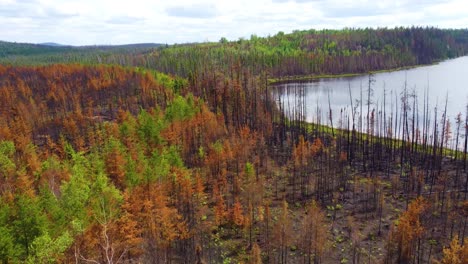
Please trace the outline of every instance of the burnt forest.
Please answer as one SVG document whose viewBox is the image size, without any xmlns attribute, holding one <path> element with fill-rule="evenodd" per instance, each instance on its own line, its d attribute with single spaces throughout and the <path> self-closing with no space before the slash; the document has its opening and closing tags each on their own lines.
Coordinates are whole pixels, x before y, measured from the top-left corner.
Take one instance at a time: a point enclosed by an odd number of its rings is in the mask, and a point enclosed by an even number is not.
<svg viewBox="0 0 468 264">
<path fill-rule="evenodd" d="M 338 30 L 300 30 L 263 37 L 255 36 L 233 40 L 221 39 L 217 42 L 174 44 L 143 44 L 112 46 L 58 46 L 0 41 L 0 263 L 297 263 L 425 263 L 466 264 L 468 259 L 468 101 L 460 106 L 456 118 L 446 115 L 447 100 L 433 106 L 428 103 L 429 94 L 419 94 L 409 89 L 376 102 L 372 94 L 376 87 L 370 74 L 359 95 L 349 93 L 350 112 L 343 112 L 333 120 L 330 108 L 317 109 L 322 115 L 311 122 L 305 118 L 304 107 L 316 104 L 303 99 L 303 90 L 296 90 L 294 108 L 287 108 L 271 91 L 275 84 L 329 77 L 366 74 L 421 66 L 468 55 L 468 30 L 427 27 L 398 27 L 394 28 L 346 28 Z"/>
</svg>

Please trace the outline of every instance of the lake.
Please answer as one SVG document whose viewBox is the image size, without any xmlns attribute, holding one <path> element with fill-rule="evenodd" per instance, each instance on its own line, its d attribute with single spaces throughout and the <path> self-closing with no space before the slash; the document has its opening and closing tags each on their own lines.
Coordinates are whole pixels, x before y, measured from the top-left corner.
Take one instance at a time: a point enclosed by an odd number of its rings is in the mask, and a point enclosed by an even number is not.
<svg viewBox="0 0 468 264">
<path fill-rule="evenodd" d="M 434 65 L 424 66 L 403 70 L 373 74 L 371 86 L 373 92 L 371 97 L 370 112 L 375 108 L 376 117 L 379 112 L 382 120 L 385 99 L 386 121 L 392 113 L 400 115 L 402 107 L 401 96 L 406 86 L 408 94 L 416 93 L 416 108 L 419 115 L 419 127 L 422 126 L 423 107 L 424 98 L 427 93 L 432 123 L 434 119 L 434 109 L 437 105 L 437 112 L 438 120 L 441 120 L 447 98 L 447 116 L 455 128 L 455 118 L 460 111 L 464 122 L 468 97 L 468 56 L 466 56 L 441 62 Z M 319 118 L 322 124 L 330 125 L 329 110 L 329 104 L 332 111 L 333 127 L 340 127 L 340 117 L 343 125 L 347 119 L 351 119 L 351 96 L 356 113 L 357 120 L 361 111 L 360 101 L 362 101 L 363 124 L 366 120 L 369 82 L 369 74 L 351 77 L 331 78 L 319 79 L 307 82 L 294 82 L 272 85 L 273 95 L 284 112 L 291 118 L 296 117 L 298 113 L 303 115 L 308 122 L 317 122 Z M 409 97 L 409 106 L 413 109 L 413 97 Z"/>
</svg>

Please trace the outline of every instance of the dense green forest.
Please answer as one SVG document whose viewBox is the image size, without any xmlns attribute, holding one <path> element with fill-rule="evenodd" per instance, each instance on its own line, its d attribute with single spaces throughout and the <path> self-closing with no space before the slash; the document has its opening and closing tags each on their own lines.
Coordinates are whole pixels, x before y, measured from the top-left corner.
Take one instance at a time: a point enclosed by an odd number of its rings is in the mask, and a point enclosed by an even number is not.
<svg viewBox="0 0 468 264">
<path fill-rule="evenodd" d="M 0 61 L 5 64 L 16 64 L 14 65 L 26 64 L 30 65 L 48 63 L 69 62 L 74 61 L 77 63 L 102 63 L 101 58 L 105 58 L 112 55 L 137 54 L 143 54 L 149 52 L 155 48 L 163 46 L 162 44 L 147 43 L 109 46 L 104 45 L 96 46 L 78 46 L 54 45 L 41 44 L 15 43 L 0 41 Z"/>
<path fill-rule="evenodd" d="M 38 63 L 43 64 L 62 62 L 67 63 L 98 63 L 119 64 L 125 66 L 141 66 L 185 77 L 195 74 L 201 74 L 212 70 L 230 72 L 230 67 L 237 66 L 256 74 L 265 72 L 276 78 L 294 75 L 332 74 L 347 73 L 364 73 L 369 71 L 432 63 L 441 60 L 465 55 L 468 51 L 468 31 L 461 29 L 447 29 L 412 27 L 413 28 L 373 29 L 314 30 L 298 31 L 288 34 L 280 32 L 273 36 L 265 37 L 251 36 L 249 40 L 241 38 L 237 41 L 227 41 L 224 37 L 217 43 L 163 45 L 150 51 L 133 48 L 127 49 L 115 48 L 106 53 L 81 52 L 77 49 L 43 47 L 42 49 L 27 49 L 23 54 L 10 52 L 1 60 L 3 63 L 24 64 Z"/>
<path fill-rule="evenodd" d="M 307 123 L 301 118 L 287 119 L 268 90 L 271 79 L 328 74 L 357 73 L 426 64 L 468 53 L 468 30 L 414 28 L 310 30 L 230 42 L 223 38 L 217 43 L 185 44 L 155 47 L 146 45 L 97 48 L 57 47 L 1 42 L 0 63 L 0 255 L 2 263 L 354 263 L 465 263 L 468 258 L 467 234 L 468 216 L 468 180 L 467 165 L 468 119 L 458 116 L 454 127 L 442 116 L 431 116 L 427 107 L 422 117 L 411 105 L 416 98 L 402 93 L 398 115 L 381 118 L 369 110 L 343 118 L 336 127 Z M 352 117 L 367 121 L 367 127 L 383 127 L 388 133 L 378 134 L 347 125 Z M 451 138 L 464 143 L 464 149 L 456 152 L 447 148 Z M 416 116 L 425 122 L 423 132 L 414 128 Z"/>
</svg>

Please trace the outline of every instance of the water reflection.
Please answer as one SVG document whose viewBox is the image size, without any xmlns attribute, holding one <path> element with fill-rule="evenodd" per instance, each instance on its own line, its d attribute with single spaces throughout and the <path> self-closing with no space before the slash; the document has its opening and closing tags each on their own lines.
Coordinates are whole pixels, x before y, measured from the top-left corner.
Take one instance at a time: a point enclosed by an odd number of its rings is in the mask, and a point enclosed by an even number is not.
<svg viewBox="0 0 468 264">
<path fill-rule="evenodd" d="M 445 61 L 439 64 L 398 71 L 373 74 L 370 87 L 372 91 L 370 99 L 369 112 L 374 111 L 374 118 L 383 119 L 386 113 L 385 119 L 392 117 L 397 120 L 402 111 L 402 97 L 406 86 L 408 97 L 408 109 L 416 108 L 415 123 L 422 131 L 424 112 L 430 112 L 430 122 L 434 122 L 434 111 L 437 106 L 437 119 L 442 120 L 443 110 L 447 99 L 447 117 L 453 127 L 458 113 L 465 115 L 468 96 L 468 56 Z M 291 118 L 297 118 L 303 115 L 308 122 L 320 122 L 324 124 L 331 124 L 331 119 L 335 127 L 342 126 L 348 119 L 352 120 L 352 104 L 355 109 L 357 123 L 360 115 L 365 126 L 367 116 L 368 104 L 369 74 L 360 76 L 339 78 L 321 79 L 309 82 L 287 83 L 273 86 L 273 94 L 284 112 Z M 426 95 L 429 108 L 425 110 L 424 103 Z M 329 110 L 331 108 L 332 116 L 330 121 Z M 413 122 L 412 114 L 407 118 Z M 415 99 L 416 104 L 412 106 Z M 410 96 L 414 93 L 414 97 Z"/>
</svg>

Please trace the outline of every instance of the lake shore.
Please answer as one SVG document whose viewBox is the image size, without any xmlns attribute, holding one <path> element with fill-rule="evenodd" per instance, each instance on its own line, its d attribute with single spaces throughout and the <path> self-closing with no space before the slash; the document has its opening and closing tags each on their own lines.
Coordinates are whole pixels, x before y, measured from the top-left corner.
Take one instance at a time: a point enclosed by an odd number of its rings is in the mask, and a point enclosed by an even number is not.
<svg viewBox="0 0 468 264">
<path fill-rule="evenodd" d="M 421 64 L 408 66 L 404 66 L 396 68 L 378 70 L 366 72 L 356 73 L 329 74 L 300 75 L 291 76 L 287 76 L 279 78 L 269 78 L 268 83 L 272 85 L 288 83 L 293 82 L 308 82 L 317 80 L 321 79 L 338 78 L 342 78 L 362 76 L 364 75 L 381 73 L 398 71 L 411 69 L 415 68 L 428 66 L 435 65 L 439 63 L 448 60 L 455 59 L 457 58 L 451 58 L 449 59 L 436 61 L 430 64 Z"/>
</svg>

